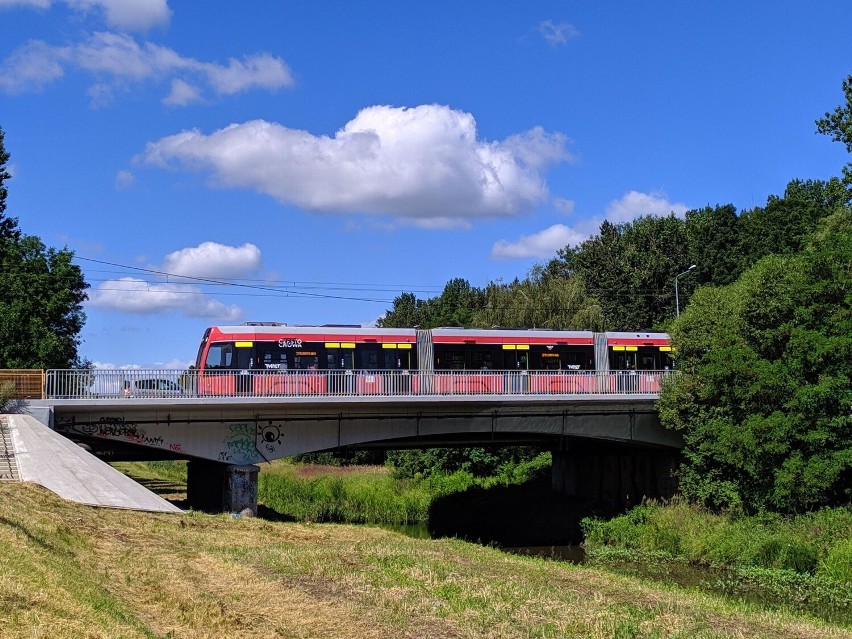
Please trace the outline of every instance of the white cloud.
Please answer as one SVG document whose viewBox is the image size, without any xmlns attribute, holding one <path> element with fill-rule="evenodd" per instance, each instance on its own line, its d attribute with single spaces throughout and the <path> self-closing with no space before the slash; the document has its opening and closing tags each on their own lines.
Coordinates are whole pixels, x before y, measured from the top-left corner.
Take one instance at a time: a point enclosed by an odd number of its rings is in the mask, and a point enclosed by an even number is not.
<svg viewBox="0 0 852 639">
<path fill-rule="evenodd" d="M 96 98 L 109 91 L 112 83 L 171 81 L 171 93 L 164 99 L 169 105 L 184 105 L 201 99 L 202 84 L 215 95 L 228 95 L 257 88 L 272 90 L 293 85 L 293 78 L 287 65 L 279 58 L 263 53 L 247 56 L 240 60 L 230 59 L 227 66 L 184 57 L 173 50 L 150 42 L 138 42 L 130 35 L 108 32 L 97 32 L 84 43 L 66 47 L 55 47 L 41 41 L 30 41 L 10 54 L 0 68 L 0 87 L 9 93 L 20 93 L 40 90 L 63 76 L 67 66 L 90 72 L 98 80 L 93 90 Z"/>
<path fill-rule="evenodd" d="M 180 79 L 173 79 L 171 91 L 169 95 L 162 100 L 164 104 L 172 106 L 185 106 L 189 104 L 203 101 L 198 88 Z"/>
<path fill-rule="evenodd" d="M 105 281 L 89 294 L 91 305 L 98 308 L 115 310 L 132 314 L 152 315 L 177 312 L 189 317 L 198 317 L 235 322 L 242 314 L 241 309 L 235 305 L 227 306 L 217 300 L 207 298 L 200 288 L 192 285 L 152 282 L 132 277 L 126 277 L 115 280 Z"/>
<path fill-rule="evenodd" d="M 605 216 L 594 216 L 581 221 L 570 227 L 560 224 L 553 225 L 537 233 L 520 237 L 517 241 L 501 240 L 492 245 L 491 258 L 497 260 L 536 258 L 543 259 L 554 257 L 558 250 L 568 245 L 575 246 L 597 233 L 602 222 L 606 219 L 615 224 L 625 223 L 646 215 L 665 216 L 673 212 L 681 218 L 689 208 L 685 204 L 669 202 L 665 195 L 659 192 L 647 194 L 631 190 L 619 199 L 611 201 L 607 206 Z M 559 204 L 554 200 L 555 208 L 567 207 L 567 204 Z M 574 203 L 566 200 L 559 201 L 570 204 L 572 212 Z"/>
<path fill-rule="evenodd" d="M 67 57 L 67 49 L 52 47 L 40 41 L 30 41 L 11 53 L 3 63 L 0 72 L 0 87 L 7 93 L 15 94 L 30 91 L 40 91 L 47 85 L 64 76 L 63 64 Z"/>
<path fill-rule="evenodd" d="M 658 216 L 665 216 L 673 212 L 679 217 L 683 217 L 688 208 L 685 204 L 669 202 L 665 194 L 659 192 L 645 193 L 630 191 L 619 199 L 611 201 L 606 209 L 605 215 L 606 219 L 613 223 L 629 222 L 638 217 L 649 215 Z"/>
<path fill-rule="evenodd" d="M 550 20 L 545 20 L 540 23 L 538 28 L 539 32 L 546 41 L 553 46 L 564 45 L 570 39 L 579 37 L 580 33 L 575 26 L 567 22 L 555 23 Z"/>
<path fill-rule="evenodd" d="M 109 26 L 124 30 L 145 30 L 153 26 L 168 25 L 172 13 L 168 6 L 167 0 L 64 0 L 68 5 L 75 9 L 84 13 L 91 11 L 102 12 Z"/>
<path fill-rule="evenodd" d="M 227 279 L 244 277 L 257 271 L 261 265 L 261 253 L 257 246 L 247 243 L 239 247 L 233 247 L 212 242 L 205 242 L 196 247 L 190 247 L 168 254 L 164 259 L 161 270 L 168 273 L 178 275 L 216 279 Z"/>
<path fill-rule="evenodd" d="M 444 226 L 449 220 L 457 225 L 474 218 L 514 216 L 545 201 L 548 194 L 542 171 L 551 164 L 572 159 L 567 150 L 568 138 L 560 133 L 547 133 L 538 127 L 502 141 L 489 142 L 478 139 L 474 116 L 442 105 L 423 105 L 410 108 L 379 106 L 365 108 L 331 137 L 317 135 L 261 120 L 232 125 L 204 136 L 199 130 L 185 131 L 148 144 L 138 161 L 157 166 L 211 171 L 213 184 L 257 190 L 284 203 L 319 212 L 384 214 L 423 226 Z"/>
<path fill-rule="evenodd" d="M 93 307 L 126 313 L 148 315 L 177 313 L 190 317 L 197 317 L 230 322 L 238 321 L 243 315 L 242 309 L 235 305 L 227 305 L 213 298 L 197 284 L 191 281 L 184 283 L 180 282 L 180 276 L 223 281 L 247 276 L 257 271 L 261 264 L 260 250 L 255 246 L 247 243 L 240 247 L 232 247 L 211 242 L 205 242 L 197 246 L 175 251 L 164 258 L 162 265 L 154 266 L 148 270 L 167 275 L 152 275 L 147 279 L 136 277 L 125 277 L 105 281 L 89 292 L 89 302 Z"/>
<path fill-rule="evenodd" d="M 571 200 L 560 198 L 555 198 L 551 201 L 554 207 L 559 212 L 567 215 L 573 213 L 575 206 L 575 202 Z"/>
<path fill-rule="evenodd" d="M 62 0 L 62 2 L 77 12 L 84 14 L 94 13 L 103 16 L 106 23 L 112 27 L 124 30 L 145 30 L 153 26 L 167 25 L 171 16 L 171 12 L 168 6 L 167 0 Z M 28 7 L 39 9 L 48 9 L 54 3 L 50 0 L 0 0 L 0 8 Z"/>
<path fill-rule="evenodd" d="M 501 240 L 494 244 L 491 251 L 491 258 L 497 260 L 536 258 L 542 259 L 554 257 L 558 250 L 570 244 L 574 244 L 583 240 L 585 236 L 571 228 L 562 224 L 557 224 L 531 235 L 523 236 L 513 243 L 506 240 Z"/>
<path fill-rule="evenodd" d="M 133 186 L 135 182 L 135 178 L 131 171 L 121 170 L 117 172 L 115 180 L 115 188 L 118 190 L 124 190 Z"/>
</svg>

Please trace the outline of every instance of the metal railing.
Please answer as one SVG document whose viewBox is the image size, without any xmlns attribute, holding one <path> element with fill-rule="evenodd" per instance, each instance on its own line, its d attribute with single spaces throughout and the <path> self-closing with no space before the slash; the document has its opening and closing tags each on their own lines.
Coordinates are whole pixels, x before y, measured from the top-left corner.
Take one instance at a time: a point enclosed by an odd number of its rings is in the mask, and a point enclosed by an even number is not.
<svg viewBox="0 0 852 639">
<path fill-rule="evenodd" d="M 96 370 L 48 370 L 45 377 L 45 398 L 70 399 L 125 398 L 129 400 L 159 398 L 250 397 L 343 397 L 378 396 L 567 395 L 658 395 L 662 379 L 672 371 L 437 371 L 433 372 L 340 370 L 330 371 L 196 371 L 153 369 L 147 370 Z"/>
</svg>

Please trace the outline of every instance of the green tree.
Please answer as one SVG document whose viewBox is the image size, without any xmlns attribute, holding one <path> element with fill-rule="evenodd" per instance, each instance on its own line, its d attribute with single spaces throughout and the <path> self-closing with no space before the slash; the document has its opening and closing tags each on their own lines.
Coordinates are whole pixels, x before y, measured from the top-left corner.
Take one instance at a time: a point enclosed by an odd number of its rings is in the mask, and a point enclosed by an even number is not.
<svg viewBox="0 0 852 639">
<path fill-rule="evenodd" d="M 482 327 L 541 328 L 579 330 L 602 330 L 604 321 L 602 309 L 596 300 L 587 295 L 582 279 L 578 277 L 557 275 L 538 264 L 523 281 L 516 279 L 508 284 L 497 282 L 489 283 L 484 293 L 484 306 L 474 315 L 473 324 Z"/>
<path fill-rule="evenodd" d="M 80 365 L 78 350 L 80 343 L 79 333 L 85 320 L 82 305 L 88 287 L 78 266 L 72 264 L 73 253 L 66 249 L 58 250 L 46 247 L 38 237 L 23 235 L 19 229 L 17 219 L 5 216 L 7 191 L 6 183 L 11 177 L 5 166 L 10 157 L 5 149 L 3 132 L 0 128 L 0 368 L 63 368 Z"/>
<path fill-rule="evenodd" d="M 483 300 L 483 292 L 479 289 L 472 287 L 467 280 L 460 278 L 454 278 L 447 283 L 439 297 L 430 301 L 428 305 L 428 322 L 430 328 L 442 326 L 469 327 L 473 325 L 473 318 L 476 310 L 482 306 Z"/>
<path fill-rule="evenodd" d="M 403 293 L 394 299 L 393 306 L 391 310 L 386 311 L 385 315 L 377 320 L 377 326 L 387 328 L 407 328 L 419 326 L 424 328 L 428 322 L 426 315 L 426 304 L 424 301 L 417 299 L 413 293 Z"/>
<path fill-rule="evenodd" d="M 700 266 L 689 281 L 684 280 L 687 297 L 692 286 L 697 284 L 726 285 L 736 280 L 744 269 L 739 234 L 739 219 L 734 205 L 728 204 L 688 211 L 685 216 L 686 233 L 689 247 L 690 263 Z"/>
<path fill-rule="evenodd" d="M 607 221 L 602 224 L 598 235 L 586 240 L 576 247 L 565 247 L 547 267 L 551 273 L 581 277 L 587 290 L 598 300 L 603 313 L 605 325 L 608 330 L 636 330 L 660 327 L 675 314 L 674 276 L 689 267 L 689 248 L 684 222 L 673 215 L 663 217 L 645 216 L 627 224 L 614 225 Z"/>
<path fill-rule="evenodd" d="M 764 509 L 792 512 L 852 502 L 852 325 L 852 209 L 847 207 L 824 220 L 798 255 L 768 255 L 726 288 L 701 288 L 671 331 L 683 374 L 665 387 L 658 405 L 663 425 L 683 432 L 685 462 L 681 470 L 681 488 L 686 498 L 715 507 L 741 507 L 749 511 Z"/>
<path fill-rule="evenodd" d="M 816 121 L 818 133 L 829 135 L 833 141 L 838 141 L 845 145 L 847 152 L 852 153 L 852 74 L 842 81 L 842 87 L 845 99 L 845 104 L 839 106 L 832 112 L 826 112 L 823 117 Z M 848 163 L 843 169 L 844 181 L 847 186 L 852 186 L 852 163 Z"/>
<path fill-rule="evenodd" d="M 840 208 L 849 204 L 852 195 L 836 177 L 828 181 L 812 180 L 793 180 L 788 184 L 782 197 L 770 196 L 764 207 L 758 207 L 742 213 L 740 221 L 740 244 L 747 267 L 769 254 L 791 254 L 799 251 L 821 220 Z"/>
</svg>

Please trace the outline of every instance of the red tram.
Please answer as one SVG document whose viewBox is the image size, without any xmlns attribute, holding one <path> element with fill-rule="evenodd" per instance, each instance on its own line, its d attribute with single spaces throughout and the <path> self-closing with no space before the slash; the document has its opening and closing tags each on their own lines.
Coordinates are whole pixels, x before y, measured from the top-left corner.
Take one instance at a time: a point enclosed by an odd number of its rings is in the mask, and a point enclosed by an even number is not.
<svg viewBox="0 0 852 639">
<path fill-rule="evenodd" d="M 251 322 L 236 326 L 216 326 L 206 329 L 195 360 L 200 395 L 265 394 L 321 395 L 331 393 L 363 394 L 434 393 L 587 393 L 603 390 L 599 385 L 614 383 L 612 375 L 597 375 L 614 371 L 662 371 L 673 367 L 669 337 L 663 333 L 594 332 L 526 329 L 484 329 L 438 328 L 428 330 L 366 327 L 347 325 L 301 326 L 270 322 Z"/>
</svg>

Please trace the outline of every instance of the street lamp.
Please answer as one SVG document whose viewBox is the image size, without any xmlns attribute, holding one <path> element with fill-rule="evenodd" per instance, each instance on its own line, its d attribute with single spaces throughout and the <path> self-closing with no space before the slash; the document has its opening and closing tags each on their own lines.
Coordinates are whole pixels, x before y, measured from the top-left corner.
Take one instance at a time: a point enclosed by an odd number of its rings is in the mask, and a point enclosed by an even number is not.
<svg viewBox="0 0 852 639">
<path fill-rule="evenodd" d="M 675 280 L 676 309 L 676 316 L 679 317 L 679 305 L 678 282 L 678 278 L 689 273 L 697 267 L 697 265 L 693 264 L 685 271 L 676 275 Z"/>
</svg>

